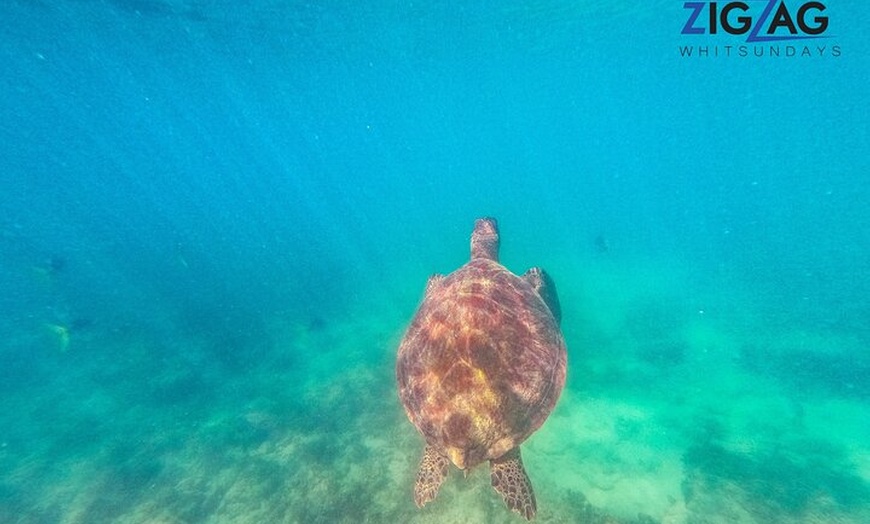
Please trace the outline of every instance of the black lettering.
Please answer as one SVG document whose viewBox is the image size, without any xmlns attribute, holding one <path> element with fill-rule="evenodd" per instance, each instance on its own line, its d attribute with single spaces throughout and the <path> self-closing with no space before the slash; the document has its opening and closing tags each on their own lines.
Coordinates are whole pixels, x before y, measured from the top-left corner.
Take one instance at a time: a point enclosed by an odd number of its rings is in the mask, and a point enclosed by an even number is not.
<svg viewBox="0 0 870 524">
<path fill-rule="evenodd" d="M 766 34 L 772 35 L 781 27 L 786 27 L 791 35 L 797 34 L 797 30 L 784 2 L 779 5 Z"/>
<path fill-rule="evenodd" d="M 741 25 L 733 26 L 728 18 L 732 10 L 739 9 L 745 13 L 750 7 L 744 2 L 730 2 L 721 10 L 720 19 L 720 24 L 727 33 L 734 35 L 741 35 L 746 33 L 751 28 L 751 17 L 745 16 L 738 16 L 736 20 Z M 714 18 L 714 14 L 711 13 L 711 22 Z"/>
<path fill-rule="evenodd" d="M 839 45 L 835 45 L 833 46 L 832 47 L 832 56 L 837 57 L 841 56 L 841 49 Z"/>
<path fill-rule="evenodd" d="M 717 2 L 709 2 L 709 32 L 712 36 L 712 34 L 717 34 L 717 25 L 716 20 Z"/>
<path fill-rule="evenodd" d="M 827 16 L 817 16 L 813 18 L 815 25 L 811 26 L 807 24 L 806 18 L 808 10 L 815 9 L 822 13 L 826 8 L 821 2 L 812 1 L 804 4 L 798 9 L 798 25 L 803 32 L 809 35 L 818 35 L 824 33 L 827 29 L 829 20 Z"/>
</svg>

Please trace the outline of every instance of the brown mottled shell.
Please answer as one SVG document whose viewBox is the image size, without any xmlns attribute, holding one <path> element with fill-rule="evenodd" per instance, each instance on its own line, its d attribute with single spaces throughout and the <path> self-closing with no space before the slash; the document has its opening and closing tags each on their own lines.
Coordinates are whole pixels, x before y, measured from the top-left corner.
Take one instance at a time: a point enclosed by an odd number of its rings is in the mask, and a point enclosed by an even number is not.
<svg viewBox="0 0 870 524">
<path fill-rule="evenodd" d="M 399 394 L 409 418 L 429 444 L 441 451 L 459 468 L 468 469 L 486 460 L 498 458 L 519 445 L 541 426 L 552 410 L 564 385 L 566 370 L 566 346 L 556 319 L 528 279 L 516 276 L 494 260 L 496 256 L 476 258 L 449 275 L 430 279 L 425 295 L 399 347 L 397 363 Z"/>
</svg>

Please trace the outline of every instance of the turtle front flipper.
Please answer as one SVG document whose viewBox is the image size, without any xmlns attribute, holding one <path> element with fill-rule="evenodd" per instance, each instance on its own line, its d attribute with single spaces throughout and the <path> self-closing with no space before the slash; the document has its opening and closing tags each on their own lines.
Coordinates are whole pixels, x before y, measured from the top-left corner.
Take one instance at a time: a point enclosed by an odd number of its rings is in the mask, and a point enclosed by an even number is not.
<svg viewBox="0 0 870 524">
<path fill-rule="evenodd" d="M 493 487 L 503 498 L 509 509 L 518 513 L 529 521 L 536 515 L 536 501 L 530 480 L 524 469 L 518 446 L 501 457 L 490 461 L 491 475 L 491 482 Z"/>
<path fill-rule="evenodd" d="M 424 297 L 429 295 L 432 291 L 438 287 L 445 277 L 440 274 L 434 274 L 429 277 L 424 294 Z"/>
<path fill-rule="evenodd" d="M 521 277 L 529 283 L 542 299 L 550 310 L 558 325 L 561 321 L 561 308 L 554 282 L 547 272 L 541 268 L 535 267 L 529 270 Z"/>
<path fill-rule="evenodd" d="M 434 447 L 427 445 L 425 449 L 416 480 L 414 496 L 416 505 L 421 508 L 430 501 L 435 499 L 440 487 L 447 475 L 449 461 L 447 457 L 437 451 Z"/>
</svg>

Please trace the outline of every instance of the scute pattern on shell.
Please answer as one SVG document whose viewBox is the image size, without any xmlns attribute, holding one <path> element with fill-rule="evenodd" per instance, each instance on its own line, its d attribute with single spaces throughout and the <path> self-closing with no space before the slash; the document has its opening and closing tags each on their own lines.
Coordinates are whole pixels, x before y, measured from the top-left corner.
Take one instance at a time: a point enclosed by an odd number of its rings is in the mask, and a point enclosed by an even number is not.
<svg viewBox="0 0 870 524">
<path fill-rule="evenodd" d="M 565 381 L 566 363 L 565 343 L 554 317 L 530 283 L 510 272 L 495 261 L 487 258 L 476 258 L 445 278 L 433 280 L 400 346 L 397 365 L 400 398 L 410 419 L 429 444 L 443 451 L 457 467 L 467 470 L 485 460 L 497 458 L 519 445 L 542 424 L 554 407 Z"/>
</svg>

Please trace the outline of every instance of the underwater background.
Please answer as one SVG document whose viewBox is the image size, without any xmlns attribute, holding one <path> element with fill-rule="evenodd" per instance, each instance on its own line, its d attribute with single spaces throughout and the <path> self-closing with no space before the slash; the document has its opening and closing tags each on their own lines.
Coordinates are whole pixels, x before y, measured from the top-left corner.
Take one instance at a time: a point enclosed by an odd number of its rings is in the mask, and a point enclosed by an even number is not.
<svg viewBox="0 0 870 524">
<path fill-rule="evenodd" d="M 423 443 L 397 401 L 394 373 L 395 349 L 432 273 L 447 273 L 466 262 L 473 219 L 495 215 L 502 234 L 501 262 L 517 274 L 536 264 L 547 269 L 558 287 L 569 354 L 568 383 L 552 416 L 522 447 L 537 497 L 539 523 L 870 523 L 870 41 L 866 37 L 870 3 L 826 1 L 831 22 L 825 44 L 840 46 L 841 56 L 682 58 L 679 45 L 737 45 L 734 36 L 681 36 L 688 13 L 680 0 L 613 3 L 578 0 L 438 3 L 405 1 L 5 0 L 0 9 L 0 523 L 163 522 L 426 522 L 437 523 L 519 522 L 490 487 L 487 468 L 451 473 L 437 500 L 418 511 L 411 494 Z"/>
</svg>

